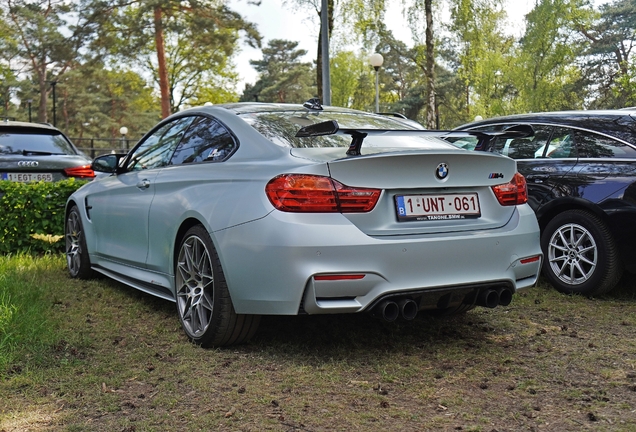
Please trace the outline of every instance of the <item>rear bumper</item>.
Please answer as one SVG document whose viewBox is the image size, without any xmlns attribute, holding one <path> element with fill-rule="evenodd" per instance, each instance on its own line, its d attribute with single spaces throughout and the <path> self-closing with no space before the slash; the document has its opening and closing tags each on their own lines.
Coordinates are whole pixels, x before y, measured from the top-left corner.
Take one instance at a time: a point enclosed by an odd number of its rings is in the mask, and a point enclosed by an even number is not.
<svg viewBox="0 0 636 432">
<path fill-rule="evenodd" d="M 330 215 L 296 214 L 273 212 L 263 219 L 213 233 L 236 312 L 243 314 L 353 313 L 367 310 L 383 297 L 400 295 L 461 293 L 476 287 L 505 286 L 513 292 L 533 286 L 537 281 L 542 259 L 523 264 L 520 260 L 541 255 L 538 223 L 531 209 L 526 205 L 520 207 L 504 227 L 484 231 L 441 234 L 376 237 L 368 237 L 339 214 Z M 362 275 L 362 278 L 316 280 L 316 276 L 344 275 Z"/>
</svg>

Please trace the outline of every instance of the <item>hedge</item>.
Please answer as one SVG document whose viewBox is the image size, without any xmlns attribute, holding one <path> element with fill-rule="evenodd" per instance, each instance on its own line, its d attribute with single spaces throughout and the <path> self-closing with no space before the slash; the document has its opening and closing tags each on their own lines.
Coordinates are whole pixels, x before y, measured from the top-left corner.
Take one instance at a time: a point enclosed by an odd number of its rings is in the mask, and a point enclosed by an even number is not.
<svg viewBox="0 0 636 432">
<path fill-rule="evenodd" d="M 87 182 L 75 180 L 71 179 L 55 182 L 37 182 L 25 183 L 6 181 L 0 181 L 0 203 L 2 210 L 0 217 L 0 254 L 24 252 L 38 254 L 48 252 L 62 252 L 64 248 L 64 210 L 67 199 L 72 193 Z"/>
</svg>

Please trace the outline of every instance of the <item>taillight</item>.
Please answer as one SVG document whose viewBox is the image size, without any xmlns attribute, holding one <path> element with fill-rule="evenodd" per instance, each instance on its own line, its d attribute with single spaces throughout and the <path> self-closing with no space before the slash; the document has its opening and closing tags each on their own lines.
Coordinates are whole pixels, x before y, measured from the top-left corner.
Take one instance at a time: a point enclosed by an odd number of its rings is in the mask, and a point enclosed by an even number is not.
<svg viewBox="0 0 636 432">
<path fill-rule="evenodd" d="M 65 174 L 70 177 L 85 178 L 94 178 L 95 174 L 90 165 L 84 165 L 86 166 L 81 166 L 69 168 L 64 169 Z"/>
<path fill-rule="evenodd" d="M 492 188 L 499 203 L 503 206 L 508 206 L 524 204 L 526 203 L 528 198 L 526 181 L 523 175 L 516 172 L 512 179 L 509 183 L 493 186 Z"/>
<path fill-rule="evenodd" d="M 277 210 L 288 212 L 342 213 L 361 212 L 369 212 L 375 207 L 380 195 L 381 190 L 362 188 L 353 188 L 342 184 L 328 177 L 323 176 L 300 174 L 285 174 L 276 177 L 269 181 L 265 189 L 268 199 Z"/>
</svg>

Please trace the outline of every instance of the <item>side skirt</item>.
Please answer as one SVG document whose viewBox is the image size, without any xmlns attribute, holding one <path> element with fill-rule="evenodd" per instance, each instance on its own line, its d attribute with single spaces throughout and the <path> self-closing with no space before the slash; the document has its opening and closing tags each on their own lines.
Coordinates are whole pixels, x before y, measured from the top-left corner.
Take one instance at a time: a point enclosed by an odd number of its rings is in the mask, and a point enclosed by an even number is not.
<svg viewBox="0 0 636 432">
<path fill-rule="evenodd" d="M 92 269 L 110 278 L 136 289 L 149 294 L 172 302 L 176 302 L 174 295 L 169 288 L 138 280 L 121 274 L 97 265 L 93 265 Z"/>
</svg>

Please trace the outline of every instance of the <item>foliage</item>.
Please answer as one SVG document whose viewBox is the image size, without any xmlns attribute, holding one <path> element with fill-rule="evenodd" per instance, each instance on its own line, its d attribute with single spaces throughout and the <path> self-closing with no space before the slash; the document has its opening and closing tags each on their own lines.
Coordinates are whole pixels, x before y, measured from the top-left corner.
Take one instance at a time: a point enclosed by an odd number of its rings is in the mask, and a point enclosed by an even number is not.
<svg viewBox="0 0 636 432">
<path fill-rule="evenodd" d="M 595 84 L 592 94 L 595 98 L 594 106 L 610 108 L 619 108 L 636 105 L 636 60 L 633 52 L 636 47 L 636 0 L 616 0 L 601 6 L 598 14 L 589 13 L 586 19 L 576 19 L 575 28 L 585 37 L 585 62 L 583 66 L 584 72 Z"/>
<path fill-rule="evenodd" d="M 346 46 L 355 40 L 362 41 L 364 45 L 370 45 L 377 37 L 377 30 L 383 21 L 387 5 L 386 0 L 327 0 L 328 19 L 327 28 L 330 47 L 345 45 L 344 51 L 348 51 Z M 310 9 L 315 15 L 315 32 L 317 36 L 317 45 L 315 65 L 315 90 L 311 92 L 322 98 L 323 94 L 322 63 L 323 59 L 322 48 L 322 0 L 284 0 L 284 2 L 300 9 Z M 334 92 L 332 82 L 332 105 L 336 105 L 333 98 L 343 98 Z M 330 67 L 331 69 L 333 56 L 338 52 L 330 51 Z M 333 80 L 333 72 L 330 70 L 330 80 Z"/>
<path fill-rule="evenodd" d="M 332 93 L 332 105 L 371 111 L 374 105 L 374 80 L 373 69 L 369 66 L 365 55 L 357 54 L 351 51 L 340 51 L 330 58 L 331 85 Z M 381 95 L 386 96 L 387 92 L 382 92 Z"/>
<path fill-rule="evenodd" d="M 85 137 L 117 137 L 121 126 L 129 127 L 129 137 L 140 137 L 160 120 L 157 98 L 152 94 L 152 89 L 139 74 L 130 70 L 104 69 L 101 64 L 87 64 L 78 67 L 66 74 L 57 85 L 57 92 L 61 101 L 60 117 L 58 124 L 69 136 L 80 138 Z"/>
<path fill-rule="evenodd" d="M 313 84 L 311 70 L 313 65 L 300 62 L 300 58 L 306 54 L 305 50 L 297 49 L 298 42 L 276 39 L 269 42 L 267 47 L 262 49 L 263 59 L 249 61 L 260 74 L 260 78 L 253 86 L 247 85 L 240 100 L 247 101 L 257 99 L 261 102 L 288 103 L 302 103 L 313 96 Z"/>
<path fill-rule="evenodd" d="M 511 35 L 503 0 L 454 0 L 450 2 L 402 0 L 396 4 L 380 0 L 328 0 L 329 22 L 331 57 L 332 104 L 373 110 L 374 72 L 366 63 L 368 53 L 378 50 L 386 57 L 379 74 L 381 111 L 398 111 L 429 126 L 452 127 L 473 119 L 477 114 L 485 117 L 522 112 L 588 108 L 617 108 L 636 105 L 636 0 L 613 0 L 600 6 L 590 0 L 537 0 L 523 22 L 513 24 L 519 37 Z M 57 94 L 57 125 L 72 137 L 118 138 L 121 125 L 129 128 L 129 137 L 137 137 L 155 123 L 158 118 L 188 106 L 236 101 L 237 72 L 233 60 L 241 41 L 260 47 L 260 36 L 255 26 L 230 8 L 228 0 L 6 0 L 0 4 L 0 110 L 3 115 L 28 120 L 30 106 L 35 121 L 52 121 L 53 87 Z M 302 64 L 290 40 L 278 46 L 268 45 L 263 51 L 263 60 L 253 60 L 259 69 L 259 82 L 247 87 L 240 100 L 279 101 L 300 102 L 311 96 L 321 96 L 321 58 L 320 45 L 315 64 Z M 389 7 L 400 7 L 412 33 L 412 46 L 395 40 L 382 22 Z M 318 25 L 322 3 L 317 0 L 287 0 L 287 4 L 312 11 Z M 288 56 L 276 58 L 276 48 Z M 352 44 L 361 44 L 360 49 L 352 49 Z"/>
<path fill-rule="evenodd" d="M 465 120 L 470 120 L 473 116 L 478 114 L 484 117 L 503 114 L 507 111 L 504 106 L 506 102 L 505 85 L 501 78 L 506 76 L 504 70 L 509 61 L 510 51 L 514 41 L 503 33 L 505 15 L 501 0 L 453 0 L 451 14 L 451 36 L 449 40 L 457 59 L 457 73 L 459 80 L 463 83 L 466 102 Z"/>
<path fill-rule="evenodd" d="M 41 1 L 17 0 L 6 0 L 0 4 L 1 31 L 0 58 L 5 63 L 10 65 L 15 64 L 20 65 L 17 71 L 26 73 L 32 78 L 39 96 L 37 119 L 42 122 L 48 122 L 47 99 L 53 88 L 50 84 L 56 82 L 81 58 L 81 50 L 85 48 L 93 34 L 91 26 L 95 18 L 85 14 L 79 3 L 60 0 Z M 71 25 L 70 16 L 75 17 Z"/>
<path fill-rule="evenodd" d="M 60 236 L 64 234 L 64 211 L 66 200 L 72 193 L 87 182 L 72 179 L 55 182 L 41 182 L 23 183 L 7 181 L 0 181 L 0 204 L 3 208 L 3 212 L 0 218 L 0 254 L 27 252 L 36 253 L 63 251 L 64 246 L 63 242 L 51 243 L 32 237 L 33 234 Z"/>
<path fill-rule="evenodd" d="M 228 84 L 234 85 L 236 78 L 231 59 L 237 49 L 240 31 L 246 35 L 247 41 L 251 46 L 260 46 L 260 35 L 254 25 L 246 21 L 224 3 L 211 0 L 191 0 L 187 2 L 176 0 L 153 2 L 137 0 L 123 3 L 120 7 L 118 0 L 111 0 L 104 2 L 97 0 L 91 4 L 97 10 L 110 11 L 100 34 L 102 43 L 108 46 L 113 59 L 124 59 L 132 66 L 140 67 L 150 73 L 160 90 L 163 117 L 178 110 L 210 89 L 225 87 L 227 93 Z M 236 99 L 235 95 L 229 94 L 229 100 Z"/>
<path fill-rule="evenodd" d="M 515 65 L 512 69 L 518 95 L 516 106 L 517 111 L 525 112 L 530 111 L 534 112 L 582 108 L 584 104 L 582 87 L 584 84 L 582 74 L 576 66 L 576 60 L 582 53 L 583 48 L 580 37 L 573 30 L 574 23 L 589 18 L 589 10 L 584 9 L 580 0 L 541 0 L 527 16 L 527 29 L 521 41 Z"/>
</svg>

